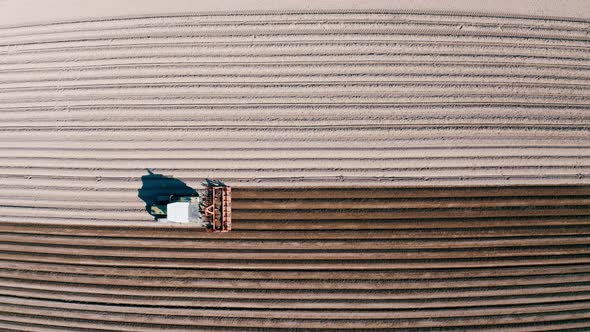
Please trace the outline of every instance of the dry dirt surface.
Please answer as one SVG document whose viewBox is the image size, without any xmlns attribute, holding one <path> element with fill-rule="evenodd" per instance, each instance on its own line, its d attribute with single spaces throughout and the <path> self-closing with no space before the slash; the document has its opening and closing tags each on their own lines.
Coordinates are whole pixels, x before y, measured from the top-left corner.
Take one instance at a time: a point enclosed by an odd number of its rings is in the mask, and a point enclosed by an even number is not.
<svg viewBox="0 0 590 332">
<path fill-rule="evenodd" d="M 336 330 L 431 331 L 587 331 L 590 327 L 590 190 L 590 5 L 586 2 L 526 1 L 484 12 L 470 1 L 449 1 L 448 8 L 419 1 L 387 5 L 382 1 L 323 2 L 320 10 L 286 0 L 284 8 L 264 1 L 220 2 L 200 8 L 185 1 L 145 2 L 104 1 L 86 5 L 74 0 L 57 2 L 0 1 L 0 297 L 0 329 L 11 331 L 162 331 Z M 235 232 L 215 236 L 185 227 L 152 223 L 140 191 L 148 185 L 147 168 L 176 178 L 196 189 L 203 178 L 219 178 L 235 188 Z"/>
</svg>

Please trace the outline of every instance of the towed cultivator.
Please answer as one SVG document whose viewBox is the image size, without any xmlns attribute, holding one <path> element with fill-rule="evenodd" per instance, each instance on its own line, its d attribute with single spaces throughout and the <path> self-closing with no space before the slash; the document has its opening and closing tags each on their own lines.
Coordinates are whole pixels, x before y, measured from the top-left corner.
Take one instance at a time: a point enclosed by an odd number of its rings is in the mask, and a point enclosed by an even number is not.
<svg viewBox="0 0 590 332">
<path fill-rule="evenodd" d="M 180 196 L 174 195 L 158 197 L 158 202 L 150 206 L 151 214 L 155 216 L 158 221 L 182 223 L 190 223 L 198 225 L 212 232 L 227 232 L 231 231 L 231 187 L 227 186 L 220 181 L 210 180 L 204 182 L 206 189 L 196 194 L 188 196 Z"/>
</svg>

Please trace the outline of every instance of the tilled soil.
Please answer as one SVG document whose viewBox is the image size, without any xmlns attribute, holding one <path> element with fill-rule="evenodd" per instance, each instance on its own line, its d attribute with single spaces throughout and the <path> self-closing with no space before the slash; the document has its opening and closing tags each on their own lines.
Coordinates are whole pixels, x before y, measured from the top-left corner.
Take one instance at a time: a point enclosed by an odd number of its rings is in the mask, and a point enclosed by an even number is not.
<svg viewBox="0 0 590 332">
<path fill-rule="evenodd" d="M 513 331 L 586 330 L 590 328 L 589 199 L 590 137 L 590 22 L 584 19 L 463 13 L 329 10 L 325 11 L 234 12 L 86 19 L 0 26 L 0 329 L 16 331 L 157 331 L 212 330 L 216 331 L 354 329 L 438 331 Z M 163 179 L 146 177 L 146 169 L 177 179 L 176 185 L 198 189 L 203 178 L 219 178 L 234 188 L 234 233 L 214 235 L 186 226 L 151 223 L 142 190 Z"/>
</svg>

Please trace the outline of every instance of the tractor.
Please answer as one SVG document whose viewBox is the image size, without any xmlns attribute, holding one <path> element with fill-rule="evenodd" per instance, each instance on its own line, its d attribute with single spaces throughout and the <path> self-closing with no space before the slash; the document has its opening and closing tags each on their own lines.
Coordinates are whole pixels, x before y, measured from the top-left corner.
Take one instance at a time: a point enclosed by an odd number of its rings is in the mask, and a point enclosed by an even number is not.
<svg viewBox="0 0 590 332">
<path fill-rule="evenodd" d="M 187 196 L 176 195 L 162 196 L 158 196 L 156 202 L 149 207 L 151 213 L 158 221 L 193 224 L 202 227 L 211 232 L 227 232 L 231 231 L 231 188 L 220 181 L 207 179 L 203 184 L 206 188 L 200 192 Z"/>
</svg>

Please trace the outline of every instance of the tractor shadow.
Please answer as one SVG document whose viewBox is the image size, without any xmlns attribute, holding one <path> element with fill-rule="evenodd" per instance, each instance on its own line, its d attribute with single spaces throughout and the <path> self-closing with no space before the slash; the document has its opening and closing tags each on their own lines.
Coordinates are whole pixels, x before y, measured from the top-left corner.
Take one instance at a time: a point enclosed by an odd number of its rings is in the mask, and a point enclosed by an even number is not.
<svg viewBox="0 0 590 332">
<path fill-rule="evenodd" d="M 158 198 L 172 195 L 183 196 L 190 196 L 198 193 L 195 189 L 189 186 L 184 182 L 175 178 L 153 173 L 150 169 L 146 169 L 149 174 L 142 176 L 142 186 L 138 191 L 138 197 L 145 202 L 146 206 L 145 207 L 147 212 L 155 218 L 156 216 L 153 215 L 150 210 L 150 206 L 159 202 Z"/>
</svg>

